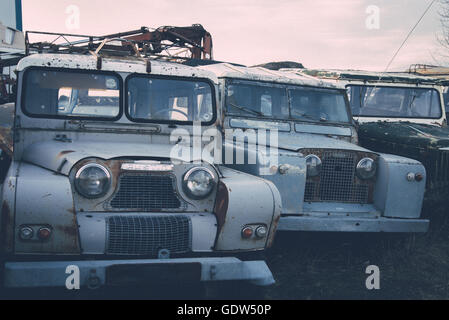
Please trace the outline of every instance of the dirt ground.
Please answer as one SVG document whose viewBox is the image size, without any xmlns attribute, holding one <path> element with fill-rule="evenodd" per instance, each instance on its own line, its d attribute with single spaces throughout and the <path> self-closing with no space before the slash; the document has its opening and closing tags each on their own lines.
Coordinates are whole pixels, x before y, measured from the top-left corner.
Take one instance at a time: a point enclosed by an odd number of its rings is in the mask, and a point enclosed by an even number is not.
<svg viewBox="0 0 449 320">
<path fill-rule="evenodd" d="M 382 234 L 342 234 L 294 233 L 279 235 L 275 246 L 268 256 L 268 263 L 278 282 L 266 292 L 266 299 L 449 299 L 449 217 L 449 210 L 441 206 L 428 206 L 424 213 L 431 218 L 431 226 L 428 234 L 414 235 Z M 368 265 L 377 265 L 380 270 L 380 290 L 367 290 L 365 283 L 368 276 L 365 272 Z"/>
</svg>

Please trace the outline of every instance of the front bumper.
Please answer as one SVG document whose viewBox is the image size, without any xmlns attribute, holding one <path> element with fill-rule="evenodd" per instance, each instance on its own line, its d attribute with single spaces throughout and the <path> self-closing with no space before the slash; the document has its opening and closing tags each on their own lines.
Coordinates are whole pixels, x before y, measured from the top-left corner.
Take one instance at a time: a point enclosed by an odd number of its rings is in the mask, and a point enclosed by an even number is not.
<svg viewBox="0 0 449 320">
<path fill-rule="evenodd" d="M 253 284 L 261 286 L 267 286 L 275 283 L 272 273 L 264 261 L 242 261 L 233 257 L 226 257 L 222 258 L 188 258 L 156 260 L 119 260 L 97 261 L 82 261 L 10 262 L 5 262 L 4 275 L 4 284 L 6 288 L 65 287 L 67 278 L 71 275 L 65 272 L 69 266 L 76 266 L 79 270 L 80 287 L 98 287 L 110 284 L 109 274 L 108 270 L 119 267 L 125 270 L 130 267 L 133 271 L 123 275 L 119 281 L 124 285 L 133 285 L 137 279 L 141 285 L 148 274 L 135 270 L 143 270 L 147 267 L 160 267 L 164 269 L 173 270 L 173 265 L 181 270 L 193 265 L 199 268 L 198 281 L 227 281 L 231 280 L 248 281 Z M 176 279 L 176 274 L 165 274 L 163 278 Z M 127 283 L 128 275 L 132 280 Z"/>
<path fill-rule="evenodd" d="M 318 216 L 282 216 L 277 231 L 307 231 L 330 232 L 368 232 L 409 233 L 424 233 L 428 231 L 429 225 L 429 220 L 421 219 L 403 219 L 379 217 L 372 218 L 364 217 L 352 217 L 334 216 L 330 217 Z"/>
</svg>

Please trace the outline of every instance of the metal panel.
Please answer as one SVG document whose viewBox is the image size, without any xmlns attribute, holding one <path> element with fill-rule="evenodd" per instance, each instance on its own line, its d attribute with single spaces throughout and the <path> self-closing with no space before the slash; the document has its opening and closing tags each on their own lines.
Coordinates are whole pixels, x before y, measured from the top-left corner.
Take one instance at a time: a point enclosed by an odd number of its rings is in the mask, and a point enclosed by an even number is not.
<svg viewBox="0 0 449 320">
<path fill-rule="evenodd" d="M 322 135 L 331 135 L 346 136 L 351 137 L 352 133 L 352 132 L 351 128 L 347 127 L 328 126 L 326 125 L 313 125 L 299 124 L 295 124 L 295 131 L 301 133 L 321 134 Z"/>
<path fill-rule="evenodd" d="M 15 238 L 15 252 L 29 254 L 63 254 L 67 255 L 80 253 L 77 218 L 75 213 L 71 185 L 67 176 L 57 175 L 50 171 L 33 165 L 25 163 L 21 163 L 19 174 L 17 181 L 16 197 Z M 23 225 L 47 225 L 52 227 L 52 237 L 46 242 L 34 241 L 28 242 L 20 240 L 18 234 L 19 227 Z"/>
<path fill-rule="evenodd" d="M 281 217 L 278 231 L 297 231 L 330 232 L 381 232 L 404 233 L 418 233 L 427 232 L 429 225 L 429 220 L 419 219 L 404 219 L 382 218 L 372 218 L 336 217 L 315 217 L 305 216 L 297 217 L 290 216 L 288 217 Z"/>
<path fill-rule="evenodd" d="M 107 244 L 106 253 L 114 255 L 144 255 L 157 257 L 159 250 L 165 249 L 174 254 L 185 253 L 191 251 L 191 222 L 189 217 L 181 215 L 167 215 L 163 216 L 112 216 L 106 219 Z"/>
<path fill-rule="evenodd" d="M 201 277 L 200 281 L 211 281 L 240 280 L 249 281 L 255 285 L 266 286 L 271 285 L 275 283 L 272 273 L 264 261 L 242 261 L 234 257 L 222 257 L 220 258 L 200 258 L 152 260 L 118 260 L 96 261 L 55 261 L 33 262 L 9 262 L 5 264 L 5 286 L 9 288 L 52 287 L 65 287 L 67 277 L 66 270 L 67 266 L 77 266 L 80 271 L 80 283 L 82 287 L 88 286 L 92 280 L 97 284 L 102 285 L 106 284 L 106 270 L 108 267 L 121 265 L 138 265 L 143 266 L 147 265 L 182 264 L 201 263 Z"/>
<path fill-rule="evenodd" d="M 159 175 L 154 173 L 138 174 L 127 173 L 120 176 L 118 185 L 118 189 L 114 196 L 110 202 L 111 209 L 127 209 L 147 211 L 151 211 L 163 209 L 177 209 L 182 206 L 175 189 L 175 179 L 173 175 Z"/>
<path fill-rule="evenodd" d="M 219 167 L 223 175 L 221 181 L 225 186 L 229 199 L 228 208 L 223 226 L 219 231 L 215 248 L 215 250 L 221 251 L 240 250 L 259 250 L 264 249 L 267 244 L 270 244 L 270 237 L 274 236 L 282 206 L 279 192 L 275 186 L 269 181 L 224 167 Z M 267 226 L 270 231 L 269 238 L 260 239 L 254 238 L 247 240 L 242 240 L 241 232 L 244 225 L 263 224 Z M 255 202 L 258 206 L 253 206 Z"/>
<path fill-rule="evenodd" d="M 106 253 L 106 246 L 108 242 L 107 231 L 107 221 L 114 217 L 129 218 L 133 219 L 137 217 L 153 221 L 161 217 L 172 217 L 173 213 L 140 213 L 133 212 L 120 214 L 111 212 L 106 212 L 102 213 L 77 213 L 79 226 L 79 230 L 81 245 L 83 254 L 101 255 Z M 190 249 L 194 252 L 211 252 L 215 242 L 217 230 L 217 220 L 213 213 L 193 213 L 191 214 L 183 214 L 189 221 L 190 226 L 191 242 Z M 124 243 L 131 240 L 129 239 L 133 237 L 140 241 L 153 236 L 148 233 L 152 231 L 148 227 L 148 222 L 145 222 L 141 225 L 137 225 L 136 233 L 123 238 Z M 167 234 L 166 236 L 167 240 L 171 235 Z M 181 216 L 179 214 L 174 216 Z M 118 246 L 123 245 L 119 243 Z"/>
<path fill-rule="evenodd" d="M 278 131 L 290 132 L 290 124 L 287 122 L 279 122 L 266 120 L 262 120 L 258 121 L 259 120 L 237 119 L 230 119 L 230 125 L 232 128 L 255 129 L 280 130 Z"/>
<path fill-rule="evenodd" d="M 374 202 L 376 206 L 383 211 L 385 217 L 404 218 L 411 219 L 420 218 L 424 195 L 426 176 L 426 169 L 417 161 L 393 155 L 386 155 L 382 154 L 379 158 L 378 167 L 378 177 L 374 193 Z M 408 173 L 421 173 L 425 178 L 420 182 L 407 180 Z"/>
</svg>

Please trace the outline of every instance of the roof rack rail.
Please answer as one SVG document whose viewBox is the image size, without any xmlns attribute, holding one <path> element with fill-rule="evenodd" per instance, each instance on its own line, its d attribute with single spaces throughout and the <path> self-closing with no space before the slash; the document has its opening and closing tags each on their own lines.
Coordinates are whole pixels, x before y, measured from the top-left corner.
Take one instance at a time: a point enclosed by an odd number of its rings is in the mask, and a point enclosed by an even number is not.
<svg viewBox="0 0 449 320">
<path fill-rule="evenodd" d="M 212 36 L 199 23 L 188 27 L 183 27 L 163 26 L 156 29 L 152 29 L 145 27 L 135 30 L 100 36 L 32 31 L 27 31 L 25 35 L 25 55 L 36 53 L 44 53 L 87 54 L 117 56 L 132 56 L 173 61 L 183 61 L 193 59 L 200 59 L 209 60 L 213 59 L 212 48 Z M 50 38 L 36 42 L 30 40 L 31 37 Z"/>
</svg>

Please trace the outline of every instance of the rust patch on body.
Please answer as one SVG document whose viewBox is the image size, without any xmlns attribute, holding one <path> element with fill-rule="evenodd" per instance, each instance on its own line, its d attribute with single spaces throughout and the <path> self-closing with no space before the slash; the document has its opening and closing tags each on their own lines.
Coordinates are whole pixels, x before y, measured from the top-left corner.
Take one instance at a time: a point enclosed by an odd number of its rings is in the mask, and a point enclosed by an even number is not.
<svg viewBox="0 0 449 320">
<path fill-rule="evenodd" d="M 280 220 L 281 216 L 280 215 L 275 219 L 273 220 L 271 228 L 268 239 L 267 240 L 267 248 L 269 248 L 273 245 L 275 237 Z"/>
<path fill-rule="evenodd" d="M 76 226 L 68 225 L 59 225 L 55 227 L 55 231 L 56 230 L 64 234 L 65 237 L 77 239 L 78 237 L 78 230 Z M 72 250 L 73 250 L 73 248 L 69 248 Z"/>
<path fill-rule="evenodd" d="M 218 225 L 217 228 L 217 233 L 219 233 L 224 225 L 226 220 L 227 211 L 228 211 L 229 200 L 229 196 L 228 191 L 225 185 L 225 184 L 220 181 L 218 185 L 217 195 L 216 202 L 214 210 L 217 220 Z"/>
<path fill-rule="evenodd" d="M 57 158 L 60 158 L 68 154 L 76 152 L 72 150 L 67 150 L 65 151 L 61 151 L 57 156 Z"/>
</svg>

